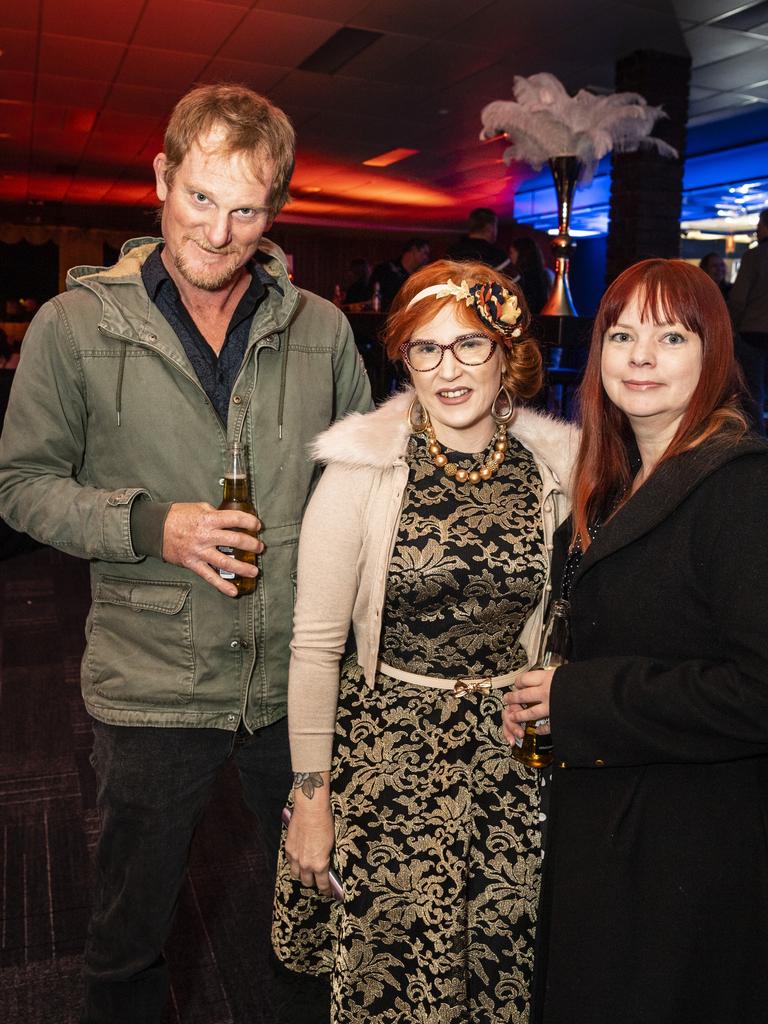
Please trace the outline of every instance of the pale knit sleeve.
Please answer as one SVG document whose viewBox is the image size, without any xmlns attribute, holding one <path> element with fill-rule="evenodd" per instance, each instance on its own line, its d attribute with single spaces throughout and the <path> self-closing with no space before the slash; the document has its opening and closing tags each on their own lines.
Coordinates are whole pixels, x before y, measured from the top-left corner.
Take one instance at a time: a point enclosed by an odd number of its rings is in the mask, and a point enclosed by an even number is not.
<svg viewBox="0 0 768 1024">
<path fill-rule="evenodd" d="M 323 473 L 305 513 L 299 543 L 296 604 L 289 674 L 288 719 L 293 772 L 322 771 L 330 769 L 338 700 L 340 663 L 349 632 L 358 586 L 358 567 L 363 535 L 363 513 L 369 473 L 332 464 Z"/>
</svg>

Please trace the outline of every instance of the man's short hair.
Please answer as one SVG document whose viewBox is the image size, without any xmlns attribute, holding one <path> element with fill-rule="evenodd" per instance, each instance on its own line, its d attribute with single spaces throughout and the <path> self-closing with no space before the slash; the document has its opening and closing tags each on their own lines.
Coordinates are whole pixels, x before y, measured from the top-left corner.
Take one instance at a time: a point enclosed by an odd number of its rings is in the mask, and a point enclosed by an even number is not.
<svg viewBox="0 0 768 1024">
<path fill-rule="evenodd" d="M 468 226 L 470 232 L 479 231 L 490 225 L 496 225 L 498 222 L 498 215 L 491 208 L 476 208 L 471 211 L 468 217 Z"/>
<path fill-rule="evenodd" d="M 406 241 L 403 250 L 403 254 L 414 249 L 420 250 L 430 245 L 428 239 L 421 237 L 412 237 Z"/>
<path fill-rule="evenodd" d="M 768 207 L 767 209 L 762 210 L 758 218 L 758 224 L 763 227 L 768 228 Z"/>
<path fill-rule="evenodd" d="M 164 151 L 166 158 L 165 180 L 170 188 L 177 170 L 193 144 L 214 129 L 222 128 L 224 132 L 223 154 L 247 153 L 250 157 L 257 177 L 261 174 L 261 162 L 266 156 L 274 165 L 274 175 L 269 201 L 270 216 L 274 218 L 289 198 L 289 185 L 295 163 L 295 132 L 286 114 L 262 96 L 244 86 L 233 84 L 216 84 L 196 87 L 187 93 L 176 105 L 171 115 L 164 138 Z"/>
</svg>

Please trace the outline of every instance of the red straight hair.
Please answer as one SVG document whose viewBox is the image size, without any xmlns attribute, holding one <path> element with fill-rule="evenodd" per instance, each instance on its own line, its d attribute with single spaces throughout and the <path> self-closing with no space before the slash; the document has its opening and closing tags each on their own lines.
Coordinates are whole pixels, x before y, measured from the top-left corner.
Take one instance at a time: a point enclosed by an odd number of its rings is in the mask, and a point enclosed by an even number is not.
<svg viewBox="0 0 768 1024">
<path fill-rule="evenodd" d="M 601 364 L 603 341 L 608 330 L 619 322 L 622 312 L 637 293 L 642 319 L 656 324 L 679 323 L 702 339 L 702 366 L 699 380 L 673 439 L 659 461 L 669 459 L 716 435 L 733 442 L 748 430 L 741 407 L 742 381 L 734 357 L 731 321 L 720 289 L 704 271 L 681 260 L 647 259 L 628 268 L 607 288 L 596 314 L 589 356 L 579 394 L 582 437 L 574 477 L 573 510 L 573 541 L 580 540 L 583 551 L 590 545 L 589 525 L 609 515 L 616 501 L 625 493 L 631 481 L 628 445 L 634 436 L 627 416 L 607 397 L 602 383 Z"/>
</svg>

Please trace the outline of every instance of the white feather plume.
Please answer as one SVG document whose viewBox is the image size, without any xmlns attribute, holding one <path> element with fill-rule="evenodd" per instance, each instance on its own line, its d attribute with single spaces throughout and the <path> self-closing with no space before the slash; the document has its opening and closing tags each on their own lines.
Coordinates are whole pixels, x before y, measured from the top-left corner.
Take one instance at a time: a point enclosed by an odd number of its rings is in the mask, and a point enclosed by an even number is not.
<svg viewBox="0 0 768 1024">
<path fill-rule="evenodd" d="M 627 92 L 599 96 L 582 89 L 574 96 L 569 95 L 560 81 L 552 74 L 540 73 L 528 77 L 514 76 L 513 101 L 492 101 L 482 111 L 482 140 L 505 132 L 511 143 L 504 153 L 504 161 L 519 160 L 538 170 L 550 159 L 557 156 L 577 156 L 581 163 L 580 182 L 589 183 L 599 161 L 610 151 L 629 152 L 642 147 L 653 147 L 663 156 L 678 157 L 677 150 L 650 134 L 655 121 L 666 116 L 661 107 L 651 107 L 641 95 Z"/>
</svg>

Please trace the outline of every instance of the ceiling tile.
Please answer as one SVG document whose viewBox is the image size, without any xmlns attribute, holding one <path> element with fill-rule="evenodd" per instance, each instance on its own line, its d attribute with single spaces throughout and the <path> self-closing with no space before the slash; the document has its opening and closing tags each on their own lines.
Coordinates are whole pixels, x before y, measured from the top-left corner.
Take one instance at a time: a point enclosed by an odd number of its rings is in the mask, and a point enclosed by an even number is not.
<svg viewBox="0 0 768 1024">
<path fill-rule="evenodd" d="M 133 40 L 136 45 L 165 50 L 170 49 L 182 52 L 206 54 L 215 53 L 224 41 L 247 15 L 242 7 L 228 6 L 202 0 L 184 0 L 183 17 L 180 17 L 178 0 L 149 0 Z"/>
<path fill-rule="evenodd" d="M 0 5 L 0 28 L 21 29 L 36 31 L 38 26 L 40 0 L 25 0 L 25 2 L 12 3 L 8 2 Z"/>
<path fill-rule="evenodd" d="M 121 0 L 106 6 L 103 0 L 46 0 L 43 7 L 42 30 L 44 34 L 71 36 L 93 40 L 97 39 L 126 44 L 131 37 L 144 4 L 146 0 Z"/>
<path fill-rule="evenodd" d="M 474 16 L 471 11 L 465 11 L 462 20 L 448 31 L 439 34 L 445 40 L 483 47 L 490 47 L 495 52 L 507 55 L 512 47 L 518 52 L 526 50 L 529 45 L 546 52 L 548 40 L 551 33 L 560 34 L 566 32 L 571 25 L 584 23 L 584 15 L 578 4 L 574 4 L 572 0 L 550 0 L 546 3 L 530 3 L 526 5 L 525 17 L 521 18 L 520 6 L 504 0 L 496 0 Z M 593 5 L 598 9 L 603 5 L 598 2 Z M 608 0 L 603 0 L 607 7 Z M 540 70 L 547 70 L 544 65 Z"/>
<path fill-rule="evenodd" d="M 51 201 L 62 201 L 66 194 L 72 175 L 58 173 L 50 174 L 34 171 L 29 174 L 28 187 L 28 195 L 31 200 L 40 199 Z"/>
<path fill-rule="evenodd" d="M 5 202 L 20 201 L 24 201 L 27 197 L 27 187 L 28 175 L 24 172 L 18 171 L 14 173 L 4 173 L 0 175 L 0 196 Z"/>
<path fill-rule="evenodd" d="M 381 37 L 344 65 L 340 72 L 346 77 L 380 79 L 382 71 L 386 71 L 392 64 L 399 63 L 424 46 L 424 38 L 412 35 L 397 35 L 385 32 Z"/>
<path fill-rule="evenodd" d="M 88 175 L 75 177 L 70 184 L 66 197 L 67 201 L 71 203 L 81 202 L 88 203 L 95 203 L 100 202 L 103 196 L 111 184 L 111 180 L 104 180 Z"/>
<path fill-rule="evenodd" d="M 176 91 L 180 97 L 188 89 L 205 66 L 206 60 L 203 55 L 182 53 L 133 46 L 128 50 L 116 83 L 163 89 L 170 89 Z"/>
<path fill-rule="evenodd" d="M 764 82 L 760 84 L 753 84 L 739 91 L 743 94 L 745 93 L 748 95 L 763 98 L 768 98 L 768 82 Z"/>
<path fill-rule="evenodd" d="M 738 0 L 672 0 L 672 5 L 676 14 L 680 17 L 699 23 L 721 16 L 744 7 L 745 3 Z"/>
<path fill-rule="evenodd" d="M 308 16 L 333 21 L 346 22 L 354 18 L 369 5 L 370 0 L 311 0 L 311 4 L 306 0 L 256 0 L 255 6 L 260 10 Z"/>
<path fill-rule="evenodd" d="M 717 26 L 699 26 L 685 33 L 685 39 L 690 51 L 694 68 L 725 59 L 765 45 L 765 41 L 761 42 L 745 34 L 718 28 Z"/>
<path fill-rule="evenodd" d="M 217 56 L 239 60 L 252 60 L 258 63 L 285 66 L 295 66 L 311 54 L 338 30 L 340 23 L 266 11 L 257 8 L 250 12 L 237 31 L 221 48 Z"/>
<path fill-rule="evenodd" d="M 38 76 L 36 95 L 37 101 L 45 103 L 54 103 L 96 108 L 101 106 L 109 88 L 109 82 L 101 82 L 87 81 L 80 78 L 56 75 L 42 74 Z"/>
<path fill-rule="evenodd" d="M 103 203 L 117 204 L 136 205 L 144 201 L 148 191 L 146 182 L 138 181 L 121 180 L 115 182 L 104 194 L 102 198 Z"/>
<path fill-rule="evenodd" d="M 292 69 L 285 67 L 262 65 L 251 62 L 234 60 L 215 57 L 200 74 L 196 76 L 196 81 L 203 83 L 229 82 L 243 84 L 261 93 L 267 93 Z"/>
<path fill-rule="evenodd" d="M 76 67 L 84 80 L 111 81 L 115 75 L 126 48 L 117 43 L 47 34 L 43 34 L 41 40 L 39 73 L 68 76 Z"/>
<path fill-rule="evenodd" d="M 765 80 L 768 76 L 768 46 L 696 69 L 692 73 L 692 82 L 697 85 L 725 90 L 736 90 L 751 83 Z"/>
<path fill-rule="evenodd" d="M 465 47 L 458 44 L 439 41 L 435 41 L 413 54 L 407 60 L 396 63 L 386 72 L 382 74 L 382 80 L 393 82 L 406 82 L 413 89 L 425 89 L 435 92 L 455 82 L 469 77 L 495 63 L 495 56 L 479 47 Z"/>
<path fill-rule="evenodd" d="M 689 119 L 688 126 L 690 128 L 698 127 L 707 123 L 720 122 L 727 117 L 738 117 L 744 114 L 750 109 L 750 105 L 740 105 L 742 106 L 727 107 L 710 112 L 698 115 Z"/>
<path fill-rule="evenodd" d="M 151 119 L 156 118 L 162 118 L 168 115 L 179 98 L 179 92 L 175 89 L 168 89 L 152 88 L 127 84 L 120 82 L 111 86 L 105 105 L 107 109 L 112 109 L 123 112 L 146 115 Z"/>
<path fill-rule="evenodd" d="M 7 71 L 31 71 L 35 66 L 37 47 L 37 37 L 36 32 L 10 29 L 5 29 L 0 34 L 0 44 L 2 48 L 2 70 Z"/>
<path fill-rule="evenodd" d="M 422 36 L 426 39 L 438 39 L 448 30 L 471 15 L 489 6 L 488 0 L 395 0 L 373 0 L 355 16 L 355 25 L 363 28 Z"/>
<path fill-rule="evenodd" d="M 722 92 L 709 97 L 691 102 L 689 106 L 689 114 L 691 118 L 714 111 L 748 105 L 750 101 L 745 97 L 738 94 Z"/>
<path fill-rule="evenodd" d="M 25 102 L 32 102 L 34 95 L 34 88 L 35 76 L 27 71 L 20 71 L 0 70 L 0 116 L 6 104 Z"/>
</svg>

